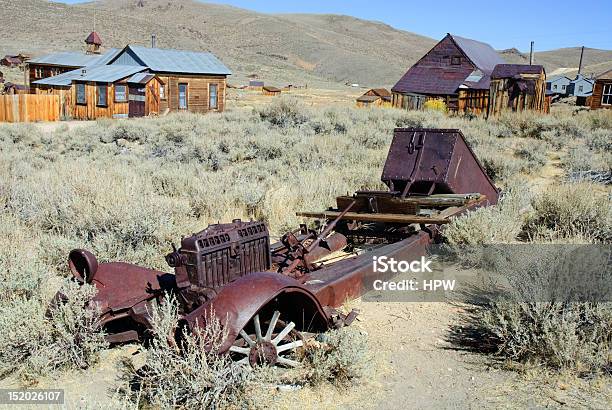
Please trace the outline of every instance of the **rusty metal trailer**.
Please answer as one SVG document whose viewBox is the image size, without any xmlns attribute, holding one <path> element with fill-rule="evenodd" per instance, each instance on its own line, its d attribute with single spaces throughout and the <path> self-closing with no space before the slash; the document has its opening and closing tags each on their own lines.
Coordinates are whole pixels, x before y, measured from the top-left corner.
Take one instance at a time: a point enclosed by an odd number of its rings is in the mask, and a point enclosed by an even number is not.
<svg viewBox="0 0 612 410">
<path fill-rule="evenodd" d="M 372 270 L 372 257 L 384 255 L 398 259 L 410 260 L 424 255 L 429 245 L 438 240 L 441 227 L 454 217 L 472 209 L 497 203 L 498 191 L 469 147 L 460 131 L 451 129 L 398 128 L 395 132 L 381 178 L 389 191 L 357 191 L 351 196 L 337 196 L 336 207 L 323 211 L 299 212 L 301 216 L 325 221 L 322 230 L 310 229 L 304 224 L 271 245 L 267 227 L 263 222 L 234 220 L 230 223 L 212 225 L 200 232 L 182 239 L 181 246 L 165 257 L 169 265 L 174 268 L 174 275 L 120 262 L 98 264 L 94 256 L 85 250 L 73 250 L 69 256 L 69 265 L 77 280 L 93 284 L 99 290 L 94 300 L 102 307 L 100 321 L 105 328 L 110 342 L 116 343 L 145 339 L 151 327 L 151 304 L 173 291 L 179 300 L 182 314 L 177 339 L 183 332 L 205 327 L 214 316 L 228 333 L 219 350 L 234 356 L 238 362 L 253 366 L 260 364 L 295 366 L 291 353 L 302 346 L 303 333 L 314 333 L 349 324 L 356 314 L 343 315 L 334 308 L 363 294 L 367 282 L 381 276 Z M 346 249 L 352 250 L 337 260 L 333 257 Z M 373 244 L 378 244 L 374 250 L 367 250 Z"/>
</svg>

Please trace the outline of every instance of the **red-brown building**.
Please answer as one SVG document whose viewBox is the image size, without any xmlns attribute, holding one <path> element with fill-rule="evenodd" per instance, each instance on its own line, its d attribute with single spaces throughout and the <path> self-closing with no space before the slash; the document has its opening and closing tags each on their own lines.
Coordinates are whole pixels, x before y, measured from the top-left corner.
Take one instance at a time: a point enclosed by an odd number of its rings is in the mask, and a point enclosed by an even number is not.
<svg viewBox="0 0 612 410">
<path fill-rule="evenodd" d="M 471 111 L 486 112 L 487 108 L 490 80 L 490 76 L 496 65 L 506 63 L 489 44 L 448 34 L 409 69 L 391 90 L 393 95 L 392 102 L 394 107 L 409 109 L 422 109 L 426 101 L 432 99 L 442 99 L 450 111 L 461 111 L 461 107 L 470 107 Z"/>
<path fill-rule="evenodd" d="M 603 108 L 608 109 L 612 108 L 612 70 L 610 70 L 596 77 L 590 102 L 591 109 L 596 109 Z"/>
</svg>

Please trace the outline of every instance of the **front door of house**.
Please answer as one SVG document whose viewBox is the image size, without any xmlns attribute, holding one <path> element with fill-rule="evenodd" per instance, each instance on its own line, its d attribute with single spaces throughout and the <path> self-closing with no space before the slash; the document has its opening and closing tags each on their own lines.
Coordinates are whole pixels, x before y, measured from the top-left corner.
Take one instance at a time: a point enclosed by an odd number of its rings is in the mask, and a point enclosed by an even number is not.
<svg viewBox="0 0 612 410">
<path fill-rule="evenodd" d="M 145 94 L 146 86 L 138 84 L 129 84 L 129 117 L 143 117 L 145 114 Z"/>
</svg>

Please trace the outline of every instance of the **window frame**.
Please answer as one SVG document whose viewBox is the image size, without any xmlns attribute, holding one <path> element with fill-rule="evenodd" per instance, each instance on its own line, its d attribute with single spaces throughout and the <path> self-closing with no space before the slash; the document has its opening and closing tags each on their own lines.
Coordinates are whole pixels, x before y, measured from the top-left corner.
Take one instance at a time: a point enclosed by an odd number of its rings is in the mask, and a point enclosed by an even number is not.
<svg viewBox="0 0 612 410">
<path fill-rule="evenodd" d="M 450 64 L 453 65 L 461 65 L 461 56 L 452 56 L 451 59 Z"/>
<path fill-rule="evenodd" d="M 188 100 L 189 96 L 189 90 L 188 83 L 178 83 L 178 109 L 181 110 L 188 110 L 189 106 Z M 184 86 L 184 106 L 181 106 L 181 87 Z"/>
<path fill-rule="evenodd" d="M 218 110 L 219 108 L 219 88 L 218 84 L 214 83 L 209 83 L 208 86 L 208 105 L 210 110 Z M 213 106 L 211 105 L 211 101 L 212 97 L 211 90 L 213 87 L 215 90 L 215 105 Z"/>
<path fill-rule="evenodd" d="M 612 83 L 604 83 L 602 89 L 602 95 L 601 104 L 604 105 L 609 106 L 607 105 L 612 105 Z M 603 101 L 607 99 L 607 103 Z M 606 89 L 607 87 L 607 91 L 606 93 Z"/>
<path fill-rule="evenodd" d="M 166 86 L 165 85 L 160 83 L 159 88 L 160 101 L 161 100 L 167 100 Z"/>
<path fill-rule="evenodd" d="M 96 106 L 99 107 L 108 107 L 108 88 L 109 88 L 107 83 L 96 83 Z M 104 102 L 102 103 L 100 98 L 101 94 L 100 91 L 103 87 L 104 91 Z"/>
<path fill-rule="evenodd" d="M 557 90 L 558 86 L 557 88 L 557 84 L 553 84 L 553 90 Z"/>
<path fill-rule="evenodd" d="M 114 89 L 114 101 L 119 103 L 123 103 L 128 102 L 128 86 L 125 84 L 115 84 Z M 124 98 L 117 98 L 117 92 L 119 88 L 123 88 L 124 90 Z"/>
<path fill-rule="evenodd" d="M 82 83 L 76 83 L 75 94 L 75 101 L 77 105 L 87 105 L 86 88 L 86 84 Z M 83 97 L 82 102 L 79 98 L 79 88 L 82 88 L 82 95 Z"/>
</svg>

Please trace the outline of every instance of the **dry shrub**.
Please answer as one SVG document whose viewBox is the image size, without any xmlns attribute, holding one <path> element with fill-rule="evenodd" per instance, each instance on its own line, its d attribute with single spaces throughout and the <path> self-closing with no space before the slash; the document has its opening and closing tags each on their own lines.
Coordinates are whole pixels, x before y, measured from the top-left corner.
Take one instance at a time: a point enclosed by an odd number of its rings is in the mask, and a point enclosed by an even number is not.
<svg viewBox="0 0 612 410">
<path fill-rule="evenodd" d="M 184 335 L 180 349 L 173 343 L 169 343 L 169 338 L 178 322 L 177 304 L 175 298 L 169 297 L 160 305 L 155 305 L 152 312 L 153 331 L 151 345 L 146 349 L 144 365 L 138 369 L 130 359 L 124 360 L 122 364 L 123 394 L 137 406 L 148 405 L 157 408 L 182 408 L 186 409 L 225 408 L 233 405 L 238 407 L 248 401 L 244 395 L 251 375 L 246 369 L 232 362 L 228 355 L 218 355 L 219 341 L 225 337 L 219 322 L 211 323 L 204 329 L 196 333 Z"/>
<path fill-rule="evenodd" d="M 357 381 L 367 373 L 370 361 L 366 334 L 355 327 L 348 327 L 320 334 L 315 341 L 306 344 L 303 362 L 306 367 L 306 379 L 309 384 L 314 385 L 330 382 L 340 387 L 344 387 Z"/>
<path fill-rule="evenodd" d="M 573 287 L 563 277 L 566 273 L 559 271 L 559 261 L 573 257 L 572 249 L 555 245 L 513 245 L 515 246 L 488 250 L 487 272 L 499 274 L 511 287 L 503 291 L 493 282 L 478 291 L 476 296 L 462 316 L 461 324 L 451 329 L 450 340 L 457 345 L 472 350 L 494 354 L 512 368 L 516 364 L 543 365 L 554 369 L 575 371 L 579 373 L 591 373 L 608 372 L 612 371 L 612 302 L 602 302 L 599 297 L 586 299 L 578 297 L 600 288 L 597 283 L 588 283 Z M 603 284 L 609 287 L 608 278 L 603 278 Z M 569 272 L 572 277 L 577 273 Z"/>
<path fill-rule="evenodd" d="M 47 375 L 55 371 L 75 368 L 84 369 L 95 363 L 98 357 L 98 352 L 107 345 L 97 322 L 98 310 L 93 306 L 86 307 L 95 293 L 95 288 L 88 285 L 82 286 L 67 280 L 60 290 L 65 296 L 65 302 L 56 304 L 47 310 L 48 301 L 38 294 L 29 298 L 16 297 L 0 305 L 0 375 L 15 373 L 24 381 L 33 382 L 41 375 Z"/>
<path fill-rule="evenodd" d="M 612 239 L 612 210 L 610 198 L 603 195 L 598 195 L 594 184 L 585 183 L 567 184 L 552 186 L 532 200 L 533 213 L 528 220 L 524 228 L 526 234 L 533 238 L 540 239 L 553 239 L 577 237 L 609 243 Z"/>
<path fill-rule="evenodd" d="M 527 200 L 527 194 L 516 185 L 505 193 L 496 206 L 492 206 L 469 211 L 463 215 L 452 219 L 452 221 L 444 227 L 442 232 L 447 243 L 453 246 L 469 246 L 496 243 L 511 243 L 516 242 L 522 228 L 521 212 Z"/>
</svg>

